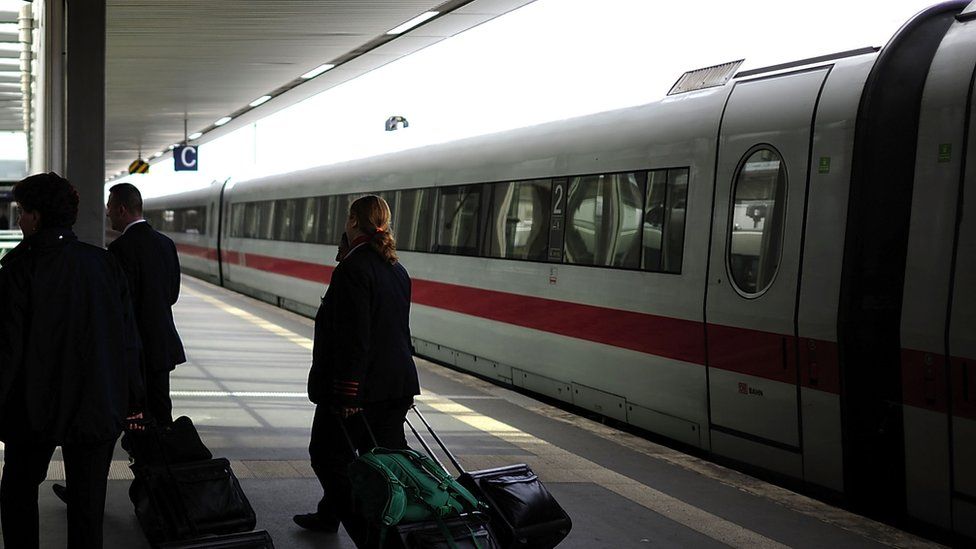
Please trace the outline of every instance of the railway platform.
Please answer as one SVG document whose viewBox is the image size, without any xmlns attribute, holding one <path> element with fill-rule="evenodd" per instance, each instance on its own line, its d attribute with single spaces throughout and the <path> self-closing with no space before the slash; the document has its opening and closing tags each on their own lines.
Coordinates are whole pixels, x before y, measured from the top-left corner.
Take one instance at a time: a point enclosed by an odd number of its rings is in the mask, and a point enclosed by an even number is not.
<svg viewBox="0 0 976 549">
<path fill-rule="evenodd" d="M 548 405 L 518 393 L 418 358 L 422 391 L 417 404 L 469 470 L 522 462 L 530 464 L 574 520 L 574 528 L 560 548 L 712 547 L 939 547 L 932 542 Z M 186 276 L 175 312 L 189 361 L 176 369 L 171 380 L 175 415 L 190 415 L 213 454 L 229 458 L 256 512 L 258 528 L 269 530 L 277 548 L 353 548 L 345 533 L 326 534 L 303 531 L 293 524 L 291 515 L 312 511 L 321 493 L 306 454 L 314 406 L 306 399 L 305 386 L 312 344 L 312 320 Z M 124 452 L 117 447 L 111 470 L 105 517 L 105 548 L 147 548 L 126 493 L 131 477 Z M 51 484 L 63 479 L 63 466 L 58 452 L 40 491 L 42 547 L 65 547 L 65 509 L 52 493 Z"/>
</svg>

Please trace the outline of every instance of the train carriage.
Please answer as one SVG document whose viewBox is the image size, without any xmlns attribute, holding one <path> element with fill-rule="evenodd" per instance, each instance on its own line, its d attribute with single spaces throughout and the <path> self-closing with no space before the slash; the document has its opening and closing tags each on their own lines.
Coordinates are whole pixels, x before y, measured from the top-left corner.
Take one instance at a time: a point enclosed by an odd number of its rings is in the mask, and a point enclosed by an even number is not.
<svg viewBox="0 0 976 549">
<path fill-rule="evenodd" d="M 856 506 L 899 514 L 976 539 L 976 375 L 971 371 L 976 352 L 976 226 L 963 198 L 975 192 L 972 102 L 976 66 L 976 3 L 948 2 L 921 12 L 885 45 L 741 73 L 735 63 L 686 77 L 672 95 L 650 104 L 298 172 L 223 185 L 146 202 L 153 223 L 175 236 L 187 271 L 311 316 L 329 280 L 348 205 L 358 195 L 377 192 L 390 203 L 401 259 L 414 280 L 411 325 L 417 353 L 513 386 L 546 395 L 738 461 L 843 494 Z"/>
</svg>

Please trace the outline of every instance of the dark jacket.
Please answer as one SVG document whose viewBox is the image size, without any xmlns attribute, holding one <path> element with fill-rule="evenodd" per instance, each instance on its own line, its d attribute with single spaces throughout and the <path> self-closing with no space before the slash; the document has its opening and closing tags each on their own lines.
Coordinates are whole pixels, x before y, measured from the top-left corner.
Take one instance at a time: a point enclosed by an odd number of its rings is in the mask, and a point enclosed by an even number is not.
<svg viewBox="0 0 976 549">
<path fill-rule="evenodd" d="M 57 444 L 95 442 L 117 437 L 123 428 L 125 416 L 143 399 L 138 361 L 139 343 L 124 273 L 115 259 L 103 249 L 79 242 L 70 229 L 51 228 L 42 230 L 27 238 L 0 261 L 0 431 L 0 440 L 28 438 Z"/>
<path fill-rule="evenodd" d="M 315 403 L 354 407 L 411 398 L 420 392 L 416 367 L 413 361 L 409 322 L 411 282 L 406 271 L 400 263 L 390 264 L 366 244 L 354 250 L 342 260 L 333 272 L 330 284 L 316 316 L 312 367 L 309 375 L 308 390 L 310 400 Z"/>
<path fill-rule="evenodd" d="M 156 231 L 145 221 L 132 226 L 108 246 L 108 250 L 119 260 L 128 280 L 138 327 L 142 341 L 146 371 L 169 371 L 186 361 L 183 345 L 176 329 L 171 308 L 178 299 L 181 281 L 179 261 L 175 245 L 168 237 Z"/>
</svg>

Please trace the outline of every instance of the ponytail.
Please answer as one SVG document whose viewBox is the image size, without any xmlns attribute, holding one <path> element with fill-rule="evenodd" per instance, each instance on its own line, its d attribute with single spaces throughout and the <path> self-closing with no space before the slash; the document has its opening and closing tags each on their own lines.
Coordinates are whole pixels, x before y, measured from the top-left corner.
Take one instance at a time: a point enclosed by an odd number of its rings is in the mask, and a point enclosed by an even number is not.
<svg viewBox="0 0 976 549">
<path fill-rule="evenodd" d="M 396 253 L 396 244 L 394 236 L 389 230 L 381 230 L 377 229 L 376 233 L 370 241 L 370 246 L 388 262 L 393 265 L 398 261 L 398 257 Z"/>
</svg>

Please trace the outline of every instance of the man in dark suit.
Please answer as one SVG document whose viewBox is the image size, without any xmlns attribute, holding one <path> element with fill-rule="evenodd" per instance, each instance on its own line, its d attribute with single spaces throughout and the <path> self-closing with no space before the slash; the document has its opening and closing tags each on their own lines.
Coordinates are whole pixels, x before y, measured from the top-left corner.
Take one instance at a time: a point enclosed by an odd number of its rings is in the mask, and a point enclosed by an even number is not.
<svg viewBox="0 0 976 549">
<path fill-rule="evenodd" d="M 145 377 L 146 407 L 150 417 L 162 426 L 172 423 L 172 404 L 169 394 L 170 385 L 169 374 L 176 366 L 186 361 L 182 343 L 175 326 L 171 307 L 175 304 L 179 295 L 181 279 L 179 261 L 175 245 L 171 239 L 153 229 L 143 217 L 141 192 L 134 186 L 126 182 L 111 187 L 106 214 L 113 230 L 123 233 L 108 246 L 108 250 L 118 259 L 124 270 L 129 284 L 136 319 L 143 347 L 143 372 Z"/>
</svg>

